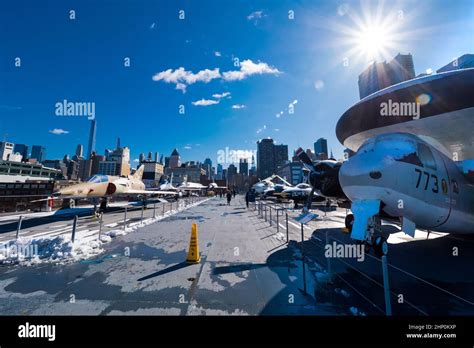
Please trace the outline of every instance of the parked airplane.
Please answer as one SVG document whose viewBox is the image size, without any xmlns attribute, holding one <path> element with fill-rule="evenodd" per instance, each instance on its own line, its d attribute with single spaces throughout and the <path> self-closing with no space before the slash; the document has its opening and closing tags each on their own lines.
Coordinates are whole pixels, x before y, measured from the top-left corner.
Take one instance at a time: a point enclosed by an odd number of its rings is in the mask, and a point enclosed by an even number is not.
<svg viewBox="0 0 474 348">
<path fill-rule="evenodd" d="M 306 170 L 309 171 L 308 180 L 315 192 L 320 196 L 336 201 L 340 207 L 348 208 L 350 207 L 350 203 L 347 197 L 342 190 L 339 180 L 339 173 L 342 163 L 334 160 L 320 160 L 313 163 L 305 151 L 300 147 L 296 152 L 296 156 L 301 160 Z"/>
<path fill-rule="evenodd" d="M 63 200 L 68 201 L 69 207 L 74 208 L 76 200 L 87 199 L 92 200 L 96 207 L 99 199 L 100 201 L 100 209 L 104 211 L 107 207 L 108 199 L 112 197 L 129 197 L 133 196 L 143 198 L 144 202 L 147 196 L 158 195 L 176 195 L 176 192 L 168 191 L 154 191 L 145 189 L 145 185 L 142 180 L 143 171 L 145 166 L 141 165 L 134 174 L 126 177 L 121 177 L 105 175 L 95 175 L 86 182 L 73 185 L 63 188 L 54 193 L 52 197 L 34 201 L 32 202 L 45 201 L 50 199 L 57 200 Z"/>
<path fill-rule="evenodd" d="M 384 236 L 378 235 L 381 225 L 381 218 L 401 221 L 401 230 L 413 238 L 416 228 L 452 233 L 474 233 L 474 186 L 468 173 L 473 171 L 472 161 L 455 162 L 448 156 L 415 135 L 404 133 L 387 133 L 368 139 L 359 149 L 357 153 L 342 165 L 339 172 L 339 178 L 344 192 L 352 203 L 351 207 L 353 214 L 346 217 L 346 225 L 351 231 L 351 237 L 368 245 L 379 255 L 387 252 L 387 244 Z"/>
<path fill-rule="evenodd" d="M 308 202 L 308 200 L 311 197 L 311 202 L 321 202 L 326 200 L 326 198 L 314 192 L 311 196 L 312 188 L 310 184 L 305 183 L 301 183 L 295 186 L 287 188 L 280 193 L 275 193 L 275 195 L 279 195 L 283 198 L 293 200 L 295 204 L 295 209 L 297 209 L 298 204 Z"/>
<path fill-rule="evenodd" d="M 252 189 L 254 190 L 256 194 L 260 195 L 264 193 L 267 189 L 273 188 L 276 184 L 271 180 L 277 179 L 284 183 L 283 184 L 288 186 L 291 187 L 292 185 L 287 181 L 279 176 L 275 174 L 271 175 L 273 176 L 268 177 L 253 185 Z"/>
</svg>

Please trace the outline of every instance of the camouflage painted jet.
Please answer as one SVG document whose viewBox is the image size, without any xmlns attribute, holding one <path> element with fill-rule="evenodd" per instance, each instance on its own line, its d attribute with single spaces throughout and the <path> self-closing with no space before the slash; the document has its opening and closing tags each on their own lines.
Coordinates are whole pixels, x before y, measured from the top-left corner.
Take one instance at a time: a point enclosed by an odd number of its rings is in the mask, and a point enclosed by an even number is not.
<svg viewBox="0 0 474 348">
<path fill-rule="evenodd" d="M 177 195 L 177 193 L 172 191 L 160 191 L 146 190 L 142 179 L 144 168 L 142 164 L 133 175 L 123 177 L 104 175 L 95 175 L 86 182 L 73 185 L 63 188 L 53 194 L 52 200 L 62 200 L 69 201 L 69 207 L 73 209 L 76 200 L 89 199 L 97 206 L 97 203 L 100 199 L 100 209 L 105 211 L 109 198 L 115 197 L 141 197 L 145 203 L 147 196 L 168 195 Z M 32 202 L 45 201 L 51 199 L 51 197 L 34 201 Z"/>
</svg>

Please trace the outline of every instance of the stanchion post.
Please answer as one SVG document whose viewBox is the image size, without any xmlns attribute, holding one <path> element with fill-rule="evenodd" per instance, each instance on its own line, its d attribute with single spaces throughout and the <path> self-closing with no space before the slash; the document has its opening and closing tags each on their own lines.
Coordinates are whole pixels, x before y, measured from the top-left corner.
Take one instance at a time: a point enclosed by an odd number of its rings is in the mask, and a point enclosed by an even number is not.
<svg viewBox="0 0 474 348">
<path fill-rule="evenodd" d="M 102 228 L 103 220 L 103 213 L 100 213 L 99 228 L 99 240 L 100 242 Z"/>
<path fill-rule="evenodd" d="M 127 207 L 126 205 L 124 212 L 124 220 L 123 229 L 125 232 L 126 228 L 127 212 Z"/>
<path fill-rule="evenodd" d="M 285 212 L 286 216 L 286 231 L 287 239 L 287 243 L 289 243 L 289 229 L 288 216 L 288 212 Z"/>
<path fill-rule="evenodd" d="M 390 295 L 389 278 L 388 271 L 388 267 L 387 256 L 383 254 L 382 259 L 383 280 L 384 287 L 385 307 L 387 316 L 391 316 L 392 314 L 391 302 Z"/>
<path fill-rule="evenodd" d="M 303 278 L 304 292 L 307 293 L 306 282 L 306 275 L 305 266 L 305 262 L 304 245 L 303 247 L 304 239 L 304 226 L 305 225 L 301 224 L 301 248 L 302 258 L 302 262 Z"/>
<path fill-rule="evenodd" d="M 73 244 L 75 240 L 76 229 L 77 227 L 78 216 L 76 215 L 75 214 L 74 218 L 72 230 L 72 233 L 71 240 Z"/>
<path fill-rule="evenodd" d="M 276 220 L 277 226 L 277 233 L 279 233 L 279 209 L 277 208 L 276 212 L 277 216 Z"/>
<path fill-rule="evenodd" d="M 23 216 L 20 216 L 18 221 L 16 235 L 16 239 L 20 238 L 19 237 L 19 232 L 20 234 L 22 224 Z"/>
</svg>

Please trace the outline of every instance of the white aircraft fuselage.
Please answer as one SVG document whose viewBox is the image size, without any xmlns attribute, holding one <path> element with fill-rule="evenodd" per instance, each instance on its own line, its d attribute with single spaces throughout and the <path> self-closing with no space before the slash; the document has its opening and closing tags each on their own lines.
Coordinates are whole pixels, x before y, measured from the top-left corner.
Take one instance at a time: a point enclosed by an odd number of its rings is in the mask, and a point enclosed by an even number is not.
<svg viewBox="0 0 474 348">
<path fill-rule="evenodd" d="M 342 165 L 339 174 L 339 179 L 343 190 L 352 203 L 354 215 L 354 228 L 352 238 L 362 240 L 363 233 L 358 226 L 367 225 L 367 218 L 383 212 L 392 217 L 398 217 L 406 220 L 408 226 L 437 231 L 452 233 L 474 233 L 474 186 L 470 183 L 456 164 L 448 157 L 416 136 L 405 133 L 390 133 L 371 138 L 361 146 L 357 153 Z M 377 200 L 380 204 L 380 211 L 371 210 L 370 206 L 377 206 Z"/>
</svg>

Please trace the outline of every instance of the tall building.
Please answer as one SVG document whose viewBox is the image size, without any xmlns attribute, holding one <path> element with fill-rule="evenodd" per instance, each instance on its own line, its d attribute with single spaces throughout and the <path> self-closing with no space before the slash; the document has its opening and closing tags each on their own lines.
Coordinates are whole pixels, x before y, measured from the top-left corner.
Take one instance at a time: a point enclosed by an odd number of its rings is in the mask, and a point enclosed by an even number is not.
<svg viewBox="0 0 474 348">
<path fill-rule="evenodd" d="M 288 159 L 288 145 L 274 145 L 274 162 L 275 160 L 274 166 L 274 170 L 285 165 L 287 163 Z"/>
<path fill-rule="evenodd" d="M 37 162 L 42 163 L 46 158 L 46 148 L 40 145 L 33 145 L 32 147 L 31 158 L 36 159 Z"/>
<path fill-rule="evenodd" d="M 126 176 L 130 175 L 131 168 L 130 167 L 130 151 L 128 147 L 121 147 L 120 142 L 120 138 L 117 141 L 117 148 L 112 151 L 108 151 L 105 161 L 99 162 L 99 174 L 107 175 Z"/>
<path fill-rule="evenodd" d="M 88 150 L 87 155 L 87 159 L 90 159 L 92 152 L 94 152 L 95 151 L 96 137 L 97 124 L 95 119 L 94 118 L 91 122 L 91 126 L 89 136 Z"/>
<path fill-rule="evenodd" d="M 176 168 L 181 166 L 181 158 L 179 153 L 176 148 L 175 148 L 169 158 L 169 167 L 172 168 Z"/>
<path fill-rule="evenodd" d="M 319 138 L 314 144 L 314 152 L 317 158 L 320 159 L 320 154 L 324 154 L 326 157 L 327 159 L 328 155 L 328 150 L 327 143 L 327 139 L 323 138 Z"/>
<path fill-rule="evenodd" d="M 239 174 L 243 174 L 244 176 L 248 176 L 249 169 L 248 167 L 248 163 L 247 159 L 240 159 L 239 166 Z"/>
<path fill-rule="evenodd" d="M 217 179 L 222 180 L 223 178 L 223 168 L 222 164 L 219 163 L 217 166 L 217 173 L 216 177 Z"/>
<path fill-rule="evenodd" d="M 145 155 L 144 153 L 140 153 L 139 158 L 139 165 L 141 165 L 145 160 Z"/>
<path fill-rule="evenodd" d="M 0 142 L 0 159 L 5 161 L 9 160 L 10 155 L 12 155 L 13 154 L 14 144 L 9 142 L 3 141 L 4 142 Z"/>
<path fill-rule="evenodd" d="M 230 164 L 227 169 L 227 179 L 228 183 L 233 184 L 234 184 L 234 178 L 237 173 L 237 168 L 234 164 Z"/>
<path fill-rule="evenodd" d="M 439 73 L 456 70 L 470 68 L 474 68 L 474 54 L 465 54 L 461 56 L 453 60 L 453 61 L 439 69 L 435 72 Z"/>
<path fill-rule="evenodd" d="M 263 139 L 257 142 L 257 175 L 262 179 L 270 176 L 273 174 L 274 166 L 274 143 L 273 139 Z"/>
<path fill-rule="evenodd" d="M 271 176 L 275 171 L 279 167 L 284 166 L 288 159 L 288 145 L 275 145 L 273 139 L 267 138 L 257 142 L 257 175 L 261 178 L 265 178 Z"/>
<path fill-rule="evenodd" d="M 412 54 L 402 55 L 400 53 L 389 62 L 375 62 L 369 65 L 359 76 L 359 81 L 358 79 L 360 99 L 365 97 L 382 89 L 401 82 L 415 78 L 415 72 L 413 62 Z"/>
<path fill-rule="evenodd" d="M 162 164 L 155 160 L 146 160 L 142 163 L 144 166 L 144 170 L 142 180 L 144 181 L 147 186 L 151 186 L 152 187 L 157 186 L 161 178 L 164 173 L 164 168 Z"/>
<path fill-rule="evenodd" d="M 203 163 L 204 169 L 206 170 L 207 174 L 207 178 L 211 180 L 214 175 L 214 173 L 212 171 L 212 160 L 210 158 L 206 158 Z"/>
<path fill-rule="evenodd" d="M 15 144 L 14 147 L 13 153 L 18 153 L 22 155 L 23 161 L 25 161 L 28 157 L 28 146 L 25 144 Z"/>
<path fill-rule="evenodd" d="M 83 146 L 82 144 L 78 144 L 76 148 L 76 150 L 75 154 L 77 158 L 82 158 L 83 156 Z"/>
</svg>

